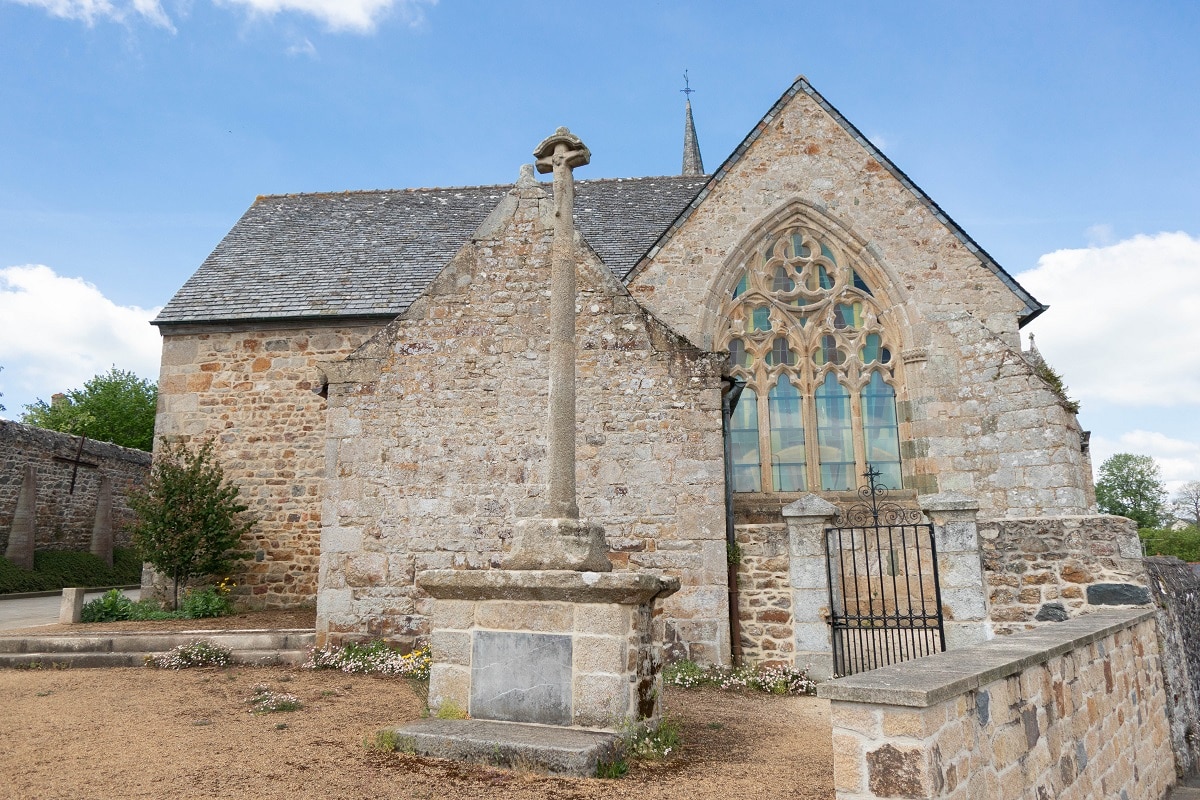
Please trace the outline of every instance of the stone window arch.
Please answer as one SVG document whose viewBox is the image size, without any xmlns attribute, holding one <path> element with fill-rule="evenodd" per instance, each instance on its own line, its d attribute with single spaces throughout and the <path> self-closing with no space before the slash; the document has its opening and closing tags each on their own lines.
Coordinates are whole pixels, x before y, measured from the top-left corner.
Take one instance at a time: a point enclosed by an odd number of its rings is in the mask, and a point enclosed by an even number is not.
<svg viewBox="0 0 1200 800">
<path fill-rule="evenodd" d="M 894 490 L 902 486 L 898 420 L 896 412 L 898 339 L 881 320 L 888 307 L 863 277 L 863 266 L 841 248 L 837 240 L 801 223 L 784 227 L 764 236 L 742 261 L 737 284 L 724 301 L 714 340 L 715 349 L 729 351 L 729 373 L 746 383 L 730 424 L 735 492 L 849 491 L 857 489 L 869 464 L 881 473 L 880 483 Z"/>
</svg>

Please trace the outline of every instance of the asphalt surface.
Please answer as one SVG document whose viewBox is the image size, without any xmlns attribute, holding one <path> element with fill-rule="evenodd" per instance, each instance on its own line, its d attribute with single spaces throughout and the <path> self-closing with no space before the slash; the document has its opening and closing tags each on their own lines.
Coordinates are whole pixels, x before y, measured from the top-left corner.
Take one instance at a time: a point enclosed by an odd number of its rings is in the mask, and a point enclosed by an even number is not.
<svg viewBox="0 0 1200 800">
<path fill-rule="evenodd" d="M 29 597 L 13 599 L 0 598 L 0 631 L 8 631 L 58 623 L 61 600 L 61 594 L 44 597 Z M 123 590 L 132 600 L 140 599 L 140 589 Z M 85 602 L 100 597 L 102 592 L 85 594 Z"/>
</svg>

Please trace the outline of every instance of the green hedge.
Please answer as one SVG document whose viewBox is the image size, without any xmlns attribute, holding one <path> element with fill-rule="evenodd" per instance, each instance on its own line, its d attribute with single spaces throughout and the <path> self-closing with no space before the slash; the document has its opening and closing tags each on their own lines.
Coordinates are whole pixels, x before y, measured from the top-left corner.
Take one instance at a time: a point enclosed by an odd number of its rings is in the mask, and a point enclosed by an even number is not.
<svg viewBox="0 0 1200 800">
<path fill-rule="evenodd" d="M 1174 556 L 1186 562 L 1200 562 L 1200 528 L 1190 526 L 1181 530 L 1161 529 L 1143 529 L 1139 531 L 1139 535 L 1145 545 L 1147 555 L 1155 555 Z"/>
<path fill-rule="evenodd" d="M 0 594 L 59 590 L 65 587 L 87 587 L 127 585 L 141 583 L 142 562 L 133 549 L 117 547 L 114 551 L 114 565 L 111 569 L 99 558 L 87 552 L 61 551 L 36 551 L 34 557 L 34 569 L 30 571 L 21 569 L 5 558 L 0 558 Z"/>
</svg>

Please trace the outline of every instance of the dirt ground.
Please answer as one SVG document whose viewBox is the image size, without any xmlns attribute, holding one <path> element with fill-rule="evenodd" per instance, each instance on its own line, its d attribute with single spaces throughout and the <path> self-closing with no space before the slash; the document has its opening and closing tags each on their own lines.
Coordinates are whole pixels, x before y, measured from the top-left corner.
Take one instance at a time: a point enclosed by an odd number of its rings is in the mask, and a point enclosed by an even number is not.
<svg viewBox="0 0 1200 800">
<path fill-rule="evenodd" d="M 283 667 L 235 667 L 166 671 L 143 668 L 79 670 L 0 670 L 0 798 L 288 798 L 402 798 L 448 800 L 452 798 L 559 799 L 611 798 L 629 793 L 646 799 L 755 798 L 832 798 L 832 759 L 827 702 L 815 699 L 668 689 L 664 697 L 669 716 L 681 722 L 683 747 L 665 762 L 636 765 L 620 780 L 554 778 L 381 752 L 368 746 L 383 727 L 419 718 L 424 713 L 423 685 L 407 681 Z M 251 713 L 249 701 L 258 685 L 299 696 L 304 708 L 290 713 Z M 268 618 L 256 613 L 250 619 L 223 618 L 222 627 L 263 627 Z M 273 612 L 272 623 L 292 627 L 285 612 Z M 71 628 L 113 629 L 112 624 Z"/>
</svg>

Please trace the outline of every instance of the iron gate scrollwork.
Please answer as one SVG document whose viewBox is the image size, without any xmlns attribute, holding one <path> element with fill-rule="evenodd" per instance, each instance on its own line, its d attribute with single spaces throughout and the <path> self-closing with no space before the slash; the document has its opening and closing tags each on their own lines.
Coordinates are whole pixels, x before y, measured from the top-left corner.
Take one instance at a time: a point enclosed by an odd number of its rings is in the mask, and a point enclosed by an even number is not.
<svg viewBox="0 0 1200 800">
<path fill-rule="evenodd" d="M 858 490 L 864 501 L 842 511 L 825 533 L 833 649 L 834 673 L 844 676 L 946 650 L 933 525 L 923 522 L 921 513 L 887 500 L 887 489 L 877 482 L 880 473 L 867 465 L 868 486 Z"/>
</svg>

